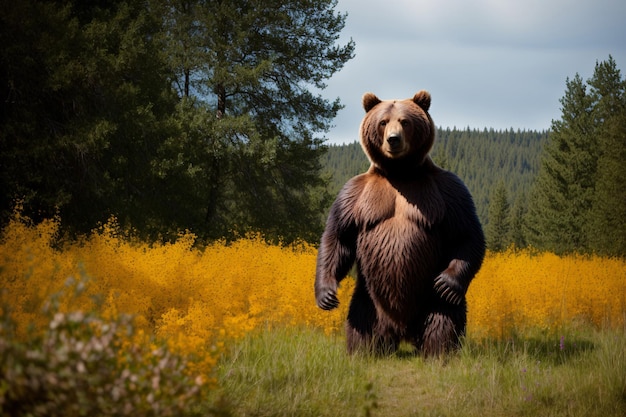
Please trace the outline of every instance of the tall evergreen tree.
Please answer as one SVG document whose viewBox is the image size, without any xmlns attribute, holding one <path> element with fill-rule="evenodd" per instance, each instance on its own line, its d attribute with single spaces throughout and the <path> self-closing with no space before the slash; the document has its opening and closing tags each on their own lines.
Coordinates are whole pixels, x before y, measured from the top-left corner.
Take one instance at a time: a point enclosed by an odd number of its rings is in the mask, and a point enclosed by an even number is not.
<svg viewBox="0 0 626 417">
<path fill-rule="evenodd" d="M 541 170 L 533 190 L 527 222 L 530 243 L 539 248 L 551 250 L 558 253 L 580 251 L 622 256 L 626 255 L 626 228 L 624 220 L 626 213 L 626 187 L 623 180 L 625 174 L 624 161 L 626 154 L 626 83 L 622 78 L 613 58 L 609 57 L 607 61 L 597 62 L 593 76 L 588 80 L 589 92 L 578 75 L 572 81 L 568 80 L 566 94 L 562 100 L 563 108 L 562 120 L 553 121 L 553 129 L 544 153 Z"/>
<path fill-rule="evenodd" d="M 494 189 L 491 198 L 491 202 L 489 208 L 489 222 L 486 227 L 485 231 L 487 247 L 494 251 L 501 251 L 507 248 L 510 243 L 509 235 L 510 227 L 510 206 L 508 200 L 508 194 L 504 182 L 500 181 Z"/>
<path fill-rule="evenodd" d="M 588 221 L 592 204 L 598 151 L 595 136 L 595 124 L 592 112 L 592 100 L 581 77 L 577 74 L 573 79 L 567 79 L 565 96 L 561 99 L 562 109 L 562 120 L 553 120 L 551 132 L 543 153 L 541 168 L 531 195 L 528 216 L 526 224 L 529 243 L 535 247 L 560 253 L 587 250 L 587 242 L 584 223 Z"/>
<path fill-rule="evenodd" d="M 517 196 L 511 209 L 510 216 L 510 225 L 509 236 L 510 242 L 517 248 L 525 248 L 527 245 L 527 241 L 525 235 L 525 224 L 524 226 L 527 208 L 526 193 L 523 192 Z"/>
<path fill-rule="evenodd" d="M 613 58 L 609 57 L 607 61 L 597 63 L 593 76 L 589 81 L 591 97 L 594 103 L 593 116 L 598 126 L 597 135 L 599 150 L 593 205 L 587 231 L 590 249 L 604 255 L 626 256 L 626 180 L 626 102 L 626 80 L 622 79 L 620 72 Z"/>
<path fill-rule="evenodd" d="M 205 178 L 207 188 L 198 195 L 202 200 L 203 214 L 195 216 L 206 220 L 202 227 L 207 235 L 215 237 L 222 235 L 229 229 L 259 229 L 268 234 L 317 239 L 321 226 L 320 214 L 329 200 L 321 174 L 320 156 L 326 151 L 320 133 L 327 131 L 332 120 L 341 106 L 338 100 L 329 101 L 312 92 L 325 89 L 325 81 L 353 57 L 354 45 L 352 41 L 343 46 L 335 44 L 345 23 L 345 15 L 335 13 L 336 0 L 296 0 L 292 1 L 232 0 L 203 1 L 177 0 L 166 3 L 170 18 L 167 22 L 170 55 L 177 74 L 176 84 L 184 96 L 193 99 L 185 111 L 215 115 L 205 127 L 206 135 L 196 137 L 206 149 L 203 160 L 198 161 L 197 168 Z"/>
</svg>

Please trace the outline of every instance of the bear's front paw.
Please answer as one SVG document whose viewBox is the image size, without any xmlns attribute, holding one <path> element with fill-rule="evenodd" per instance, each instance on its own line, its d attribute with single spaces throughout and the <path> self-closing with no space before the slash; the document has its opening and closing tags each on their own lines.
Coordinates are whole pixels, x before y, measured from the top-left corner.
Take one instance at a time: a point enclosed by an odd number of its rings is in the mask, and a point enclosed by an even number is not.
<svg viewBox="0 0 626 417">
<path fill-rule="evenodd" d="M 336 290 L 329 288 L 325 288 L 316 293 L 316 300 L 318 307 L 324 310 L 331 310 L 337 308 L 339 304 L 339 301 L 336 295 Z"/>
<path fill-rule="evenodd" d="M 436 293 L 444 300 L 449 303 L 456 305 L 460 305 L 462 302 L 464 297 L 464 293 L 461 287 L 458 283 L 454 282 L 452 278 L 447 275 L 448 274 L 443 273 L 435 279 L 434 284 L 434 288 Z"/>
</svg>

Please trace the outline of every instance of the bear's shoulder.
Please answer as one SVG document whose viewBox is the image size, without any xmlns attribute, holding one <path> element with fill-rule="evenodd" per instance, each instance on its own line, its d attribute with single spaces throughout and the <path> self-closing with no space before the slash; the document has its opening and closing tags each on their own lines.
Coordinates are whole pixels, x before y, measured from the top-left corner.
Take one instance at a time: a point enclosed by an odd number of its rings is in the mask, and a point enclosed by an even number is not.
<svg viewBox="0 0 626 417">
<path fill-rule="evenodd" d="M 387 179 L 370 169 L 368 172 L 355 176 L 346 183 L 338 195 L 334 205 L 334 211 L 342 217 L 349 217 L 355 224 L 371 224 L 393 215 L 396 195 L 396 191 L 390 184 Z"/>
<path fill-rule="evenodd" d="M 473 206 L 473 201 L 470 193 L 463 181 L 455 174 L 449 171 L 439 168 L 434 176 L 436 182 L 439 190 L 447 204 L 448 205 L 465 205 L 469 204 Z"/>
</svg>

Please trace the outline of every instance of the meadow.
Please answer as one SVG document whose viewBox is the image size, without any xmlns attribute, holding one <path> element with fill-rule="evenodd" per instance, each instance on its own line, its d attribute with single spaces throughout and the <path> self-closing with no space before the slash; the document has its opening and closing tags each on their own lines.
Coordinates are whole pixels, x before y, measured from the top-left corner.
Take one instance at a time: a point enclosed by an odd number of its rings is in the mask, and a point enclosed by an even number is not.
<svg viewBox="0 0 626 417">
<path fill-rule="evenodd" d="M 219 242 L 197 249 L 194 235 L 184 232 L 174 243 L 150 244 L 131 238 L 112 220 L 81 240 L 60 239 L 58 219 L 51 219 L 35 226 L 18 214 L 3 231 L 0 243 L 0 410 L 2 415 L 251 415 L 258 416 L 301 415 L 395 415 L 484 415 L 626 416 L 626 261 L 589 255 L 559 256 L 514 248 L 502 253 L 490 253 L 468 292 L 468 331 L 462 350 L 446 358 L 426 359 L 414 355 L 408 346 L 387 359 L 345 355 L 343 323 L 354 282 L 348 277 L 340 287 L 340 308 L 329 313 L 315 307 L 313 288 L 316 248 L 305 242 L 288 245 L 270 245 L 259 235 L 248 235 L 234 242 Z"/>
</svg>

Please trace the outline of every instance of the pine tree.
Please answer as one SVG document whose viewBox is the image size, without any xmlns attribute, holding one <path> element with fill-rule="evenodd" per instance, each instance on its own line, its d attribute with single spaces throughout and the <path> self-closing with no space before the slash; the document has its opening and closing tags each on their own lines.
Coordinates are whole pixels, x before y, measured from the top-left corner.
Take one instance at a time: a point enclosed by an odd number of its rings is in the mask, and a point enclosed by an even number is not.
<svg viewBox="0 0 626 417">
<path fill-rule="evenodd" d="M 508 194 L 504 182 L 500 181 L 494 190 L 491 197 L 491 202 L 489 208 L 489 222 L 486 227 L 485 233 L 488 248 L 494 251 L 501 251 L 507 248 L 510 242 L 509 236 L 510 224 L 509 214 L 510 210 L 510 206 L 508 200 Z"/>
<path fill-rule="evenodd" d="M 592 211 L 589 220 L 587 234 L 589 238 L 590 249 L 598 253 L 606 255 L 626 256 L 626 109 L 626 81 L 622 78 L 613 58 L 609 57 L 607 61 L 596 64 L 594 75 L 589 81 L 591 95 L 594 102 L 594 108 L 593 115 L 598 125 L 597 135 L 599 150 L 595 188 Z"/>
<path fill-rule="evenodd" d="M 335 12 L 336 0 L 295 0 L 291 1 L 265 0 L 222 0 L 207 2 L 195 0 L 178 0 L 171 2 L 153 1 L 157 4 L 163 4 L 167 19 L 169 50 L 179 92 L 192 103 L 184 111 L 215 115 L 202 129 L 207 135 L 197 137 L 199 149 L 206 143 L 205 158 L 195 166 L 205 178 L 206 188 L 200 194 L 204 215 L 195 215 L 206 220 L 200 227 L 207 236 L 218 237 L 229 231 L 262 230 L 266 235 L 317 239 L 321 229 L 320 214 L 329 201 L 321 175 L 320 156 L 326 151 L 321 134 L 328 130 L 332 120 L 341 106 L 339 100 L 329 101 L 314 93 L 325 88 L 325 82 L 353 56 L 354 44 L 351 40 L 344 46 L 336 44 L 346 16 Z"/>
<path fill-rule="evenodd" d="M 525 229 L 524 223 L 527 209 L 526 193 L 523 192 L 517 196 L 511 210 L 510 217 L 510 230 L 509 237 L 512 244 L 517 248 L 524 248 L 527 246 L 527 242 L 524 231 Z"/>
<path fill-rule="evenodd" d="M 578 74 L 573 80 L 567 80 L 567 90 L 562 102 L 562 120 L 553 121 L 552 131 L 542 159 L 542 166 L 531 196 L 526 224 L 530 243 L 538 248 L 551 250 L 557 253 L 572 252 L 595 252 L 608 255 L 626 256 L 626 186 L 623 179 L 626 174 L 624 159 L 626 155 L 626 82 L 622 78 L 613 58 L 609 57 L 607 61 L 597 62 L 593 76 L 588 81 L 589 91 Z"/>
<path fill-rule="evenodd" d="M 585 235 L 585 223 L 588 222 L 592 205 L 598 150 L 595 125 L 592 113 L 592 100 L 581 77 L 577 74 L 572 80 L 567 79 L 565 96 L 561 99 L 562 109 L 562 120 L 552 121 L 552 129 L 543 153 L 540 171 L 531 195 L 528 216 L 526 224 L 529 243 L 537 248 L 561 253 L 587 250 L 587 239 Z"/>
</svg>

